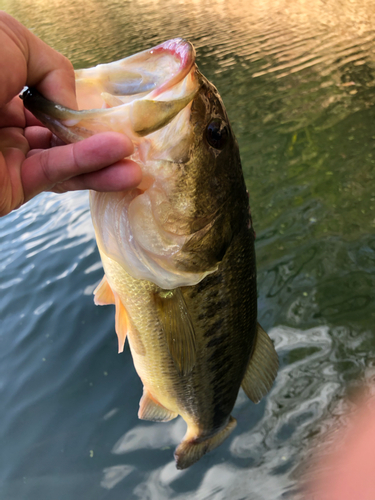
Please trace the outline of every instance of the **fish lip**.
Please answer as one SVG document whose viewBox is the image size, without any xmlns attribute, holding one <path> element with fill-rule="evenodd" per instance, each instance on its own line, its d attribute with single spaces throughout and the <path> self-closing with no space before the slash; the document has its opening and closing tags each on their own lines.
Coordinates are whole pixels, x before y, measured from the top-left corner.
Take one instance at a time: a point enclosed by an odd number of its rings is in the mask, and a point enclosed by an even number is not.
<svg viewBox="0 0 375 500">
<path fill-rule="evenodd" d="M 150 93 L 148 97 L 152 99 L 158 96 L 175 85 L 186 77 L 191 70 L 195 62 L 196 54 L 194 47 L 189 41 L 181 38 L 175 38 L 164 42 L 161 44 L 149 50 L 150 55 L 157 53 L 164 52 L 170 52 L 172 56 L 179 58 L 180 62 L 180 65 L 177 72 L 172 74 L 171 78 L 170 78 Z"/>
</svg>

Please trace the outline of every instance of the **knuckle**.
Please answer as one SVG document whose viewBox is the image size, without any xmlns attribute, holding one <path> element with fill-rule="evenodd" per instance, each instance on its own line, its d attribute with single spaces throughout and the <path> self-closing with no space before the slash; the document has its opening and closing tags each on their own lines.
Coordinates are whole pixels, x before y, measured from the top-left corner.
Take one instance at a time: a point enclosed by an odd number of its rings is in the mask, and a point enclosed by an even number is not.
<svg viewBox="0 0 375 500">
<path fill-rule="evenodd" d="M 42 173 L 44 177 L 47 181 L 47 183 L 51 185 L 55 183 L 55 180 L 53 174 L 53 170 L 51 167 L 51 159 L 50 150 L 46 150 L 42 152 L 41 152 L 39 160 Z"/>
</svg>

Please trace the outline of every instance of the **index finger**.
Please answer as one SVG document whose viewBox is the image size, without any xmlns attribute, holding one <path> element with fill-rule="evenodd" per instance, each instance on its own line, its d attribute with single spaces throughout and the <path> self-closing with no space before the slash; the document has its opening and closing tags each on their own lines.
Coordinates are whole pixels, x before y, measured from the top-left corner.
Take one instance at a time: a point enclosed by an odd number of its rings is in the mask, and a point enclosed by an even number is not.
<svg viewBox="0 0 375 500">
<path fill-rule="evenodd" d="M 56 184 L 68 181 L 72 178 L 96 172 L 115 163 L 133 153 L 133 146 L 131 142 L 126 136 L 113 132 L 106 132 L 88 138 L 79 142 L 41 151 L 28 157 L 23 163 L 21 173 L 24 190 L 25 202 L 44 190 L 51 190 Z M 141 180 L 141 174 L 139 166 L 133 160 L 124 160 L 123 165 L 131 166 L 130 174 L 127 180 L 127 185 L 117 186 L 117 191 L 137 186 Z M 80 185 L 80 189 L 94 188 L 90 185 Z"/>
</svg>

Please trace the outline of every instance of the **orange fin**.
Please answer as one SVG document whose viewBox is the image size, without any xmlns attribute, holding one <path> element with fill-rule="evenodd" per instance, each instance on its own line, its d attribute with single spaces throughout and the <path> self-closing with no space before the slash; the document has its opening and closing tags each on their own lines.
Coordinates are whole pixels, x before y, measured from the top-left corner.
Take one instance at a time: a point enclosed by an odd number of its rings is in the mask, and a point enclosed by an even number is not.
<svg viewBox="0 0 375 500">
<path fill-rule="evenodd" d="M 229 435 L 233 431 L 237 424 L 236 420 L 230 415 L 229 421 L 226 427 L 213 436 L 204 440 L 184 438 L 184 439 L 176 449 L 174 455 L 176 462 L 177 469 L 184 469 L 189 467 L 200 459 L 205 454 L 220 445 Z"/>
<path fill-rule="evenodd" d="M 104 305 L 115 304 L 115 298 L 111 288 L 108 282 L 106 275 L 104 275 L 100 283 L 94 291 L 94 303 L 97 305 Z"/>
<path fill-rule="evenodd" d="M 118 351 L 119 353 L 123 352 L 125 342 L 128 331 L 129 325 L 129 321 L 127 312 L 120 299 L 117 295 L 114 296 L 116 309 L 115 320 L 115 328 L 118 339 Z"/>
<path fill-rule="evenodd" d="M 175 418 L 179 415 L 178 414 L 169 410 L 156 401 L 148 392 L 144 387 L 142 399 L 140 401 L 140 406 L 138 414 L 138 418 L 144 420 L 156 421 L 161 422 L 166 422 Z"/>
<path fill-rule="evenodd" d="M 104 305 L 115 304 L 116 308 L 115 323 L 115 328 L 118 338 L 118 351 L 119 353 L 123 352 L 126 336 L 128 331 L 129 323 L 127 312 L 120 299 L 117 295 L 114 294 L 108 282 L 106 275 L 104 275 L 101 282 L 94 291 L 94 301 L 96 305 Z"/>
</svg>

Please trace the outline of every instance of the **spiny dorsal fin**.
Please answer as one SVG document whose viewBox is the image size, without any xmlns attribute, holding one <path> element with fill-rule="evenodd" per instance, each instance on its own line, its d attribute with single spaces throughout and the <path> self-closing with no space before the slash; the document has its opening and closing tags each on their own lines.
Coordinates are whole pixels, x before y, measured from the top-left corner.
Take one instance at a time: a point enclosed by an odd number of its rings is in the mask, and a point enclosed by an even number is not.
<svg viewBox="0 0 375 500">
<path fill-rule="evenodd" d="M 104 275 L 100 283 L 96 288 L 93 293 L 94 293 L 94 303 L 97 305 L 104 305 L 115 304 L 115 300 L 114 295 L 110 286 L 107 279 L 106 275 Z"/>
<path fill-rule="evenodd" d="M 156 401 L 148 392 L 144 387 L 143 391 L 143 395 L 140 401 L 138 416 L 139 419 L 145 420 L 162 422 L 166 422 L 175 418 L 179 415 L 178 414 L 169 410 Z"/>
<path fill-rule="evenodd" d="M 242 382 L 242 387 L 247 396 L 255 403 L 258 403 L 270 390 L 276 376 L 279 365 L 278 357 L 272 341 L 264 330 L 257 323 L 257 336 L 253 354 L 250 360 Z"/>
<path fill-rule="evenodd" d="M 170 353 L 177 369 L 179 370 L 180 374 L 185 375 L 191 372 L 195 364 L 196 358 L 195 332 L 189 312 L 180 288 L 176 289 L 163 291 L 155 295 L 155 300 L 159 313 L 159 317 L 164 329 Z"/>
<path fill-rule="evenodd" d="M 118 339 L 118 351 L 119 353 L 123 352 L 125 342 L 128 331 L 129 325 L 129 321 L 127 312 L 120 299 L 117 294 L 115 296 L 115 304 L 116 308 L 115 323 L 115 328 Z"/>
</svg>

